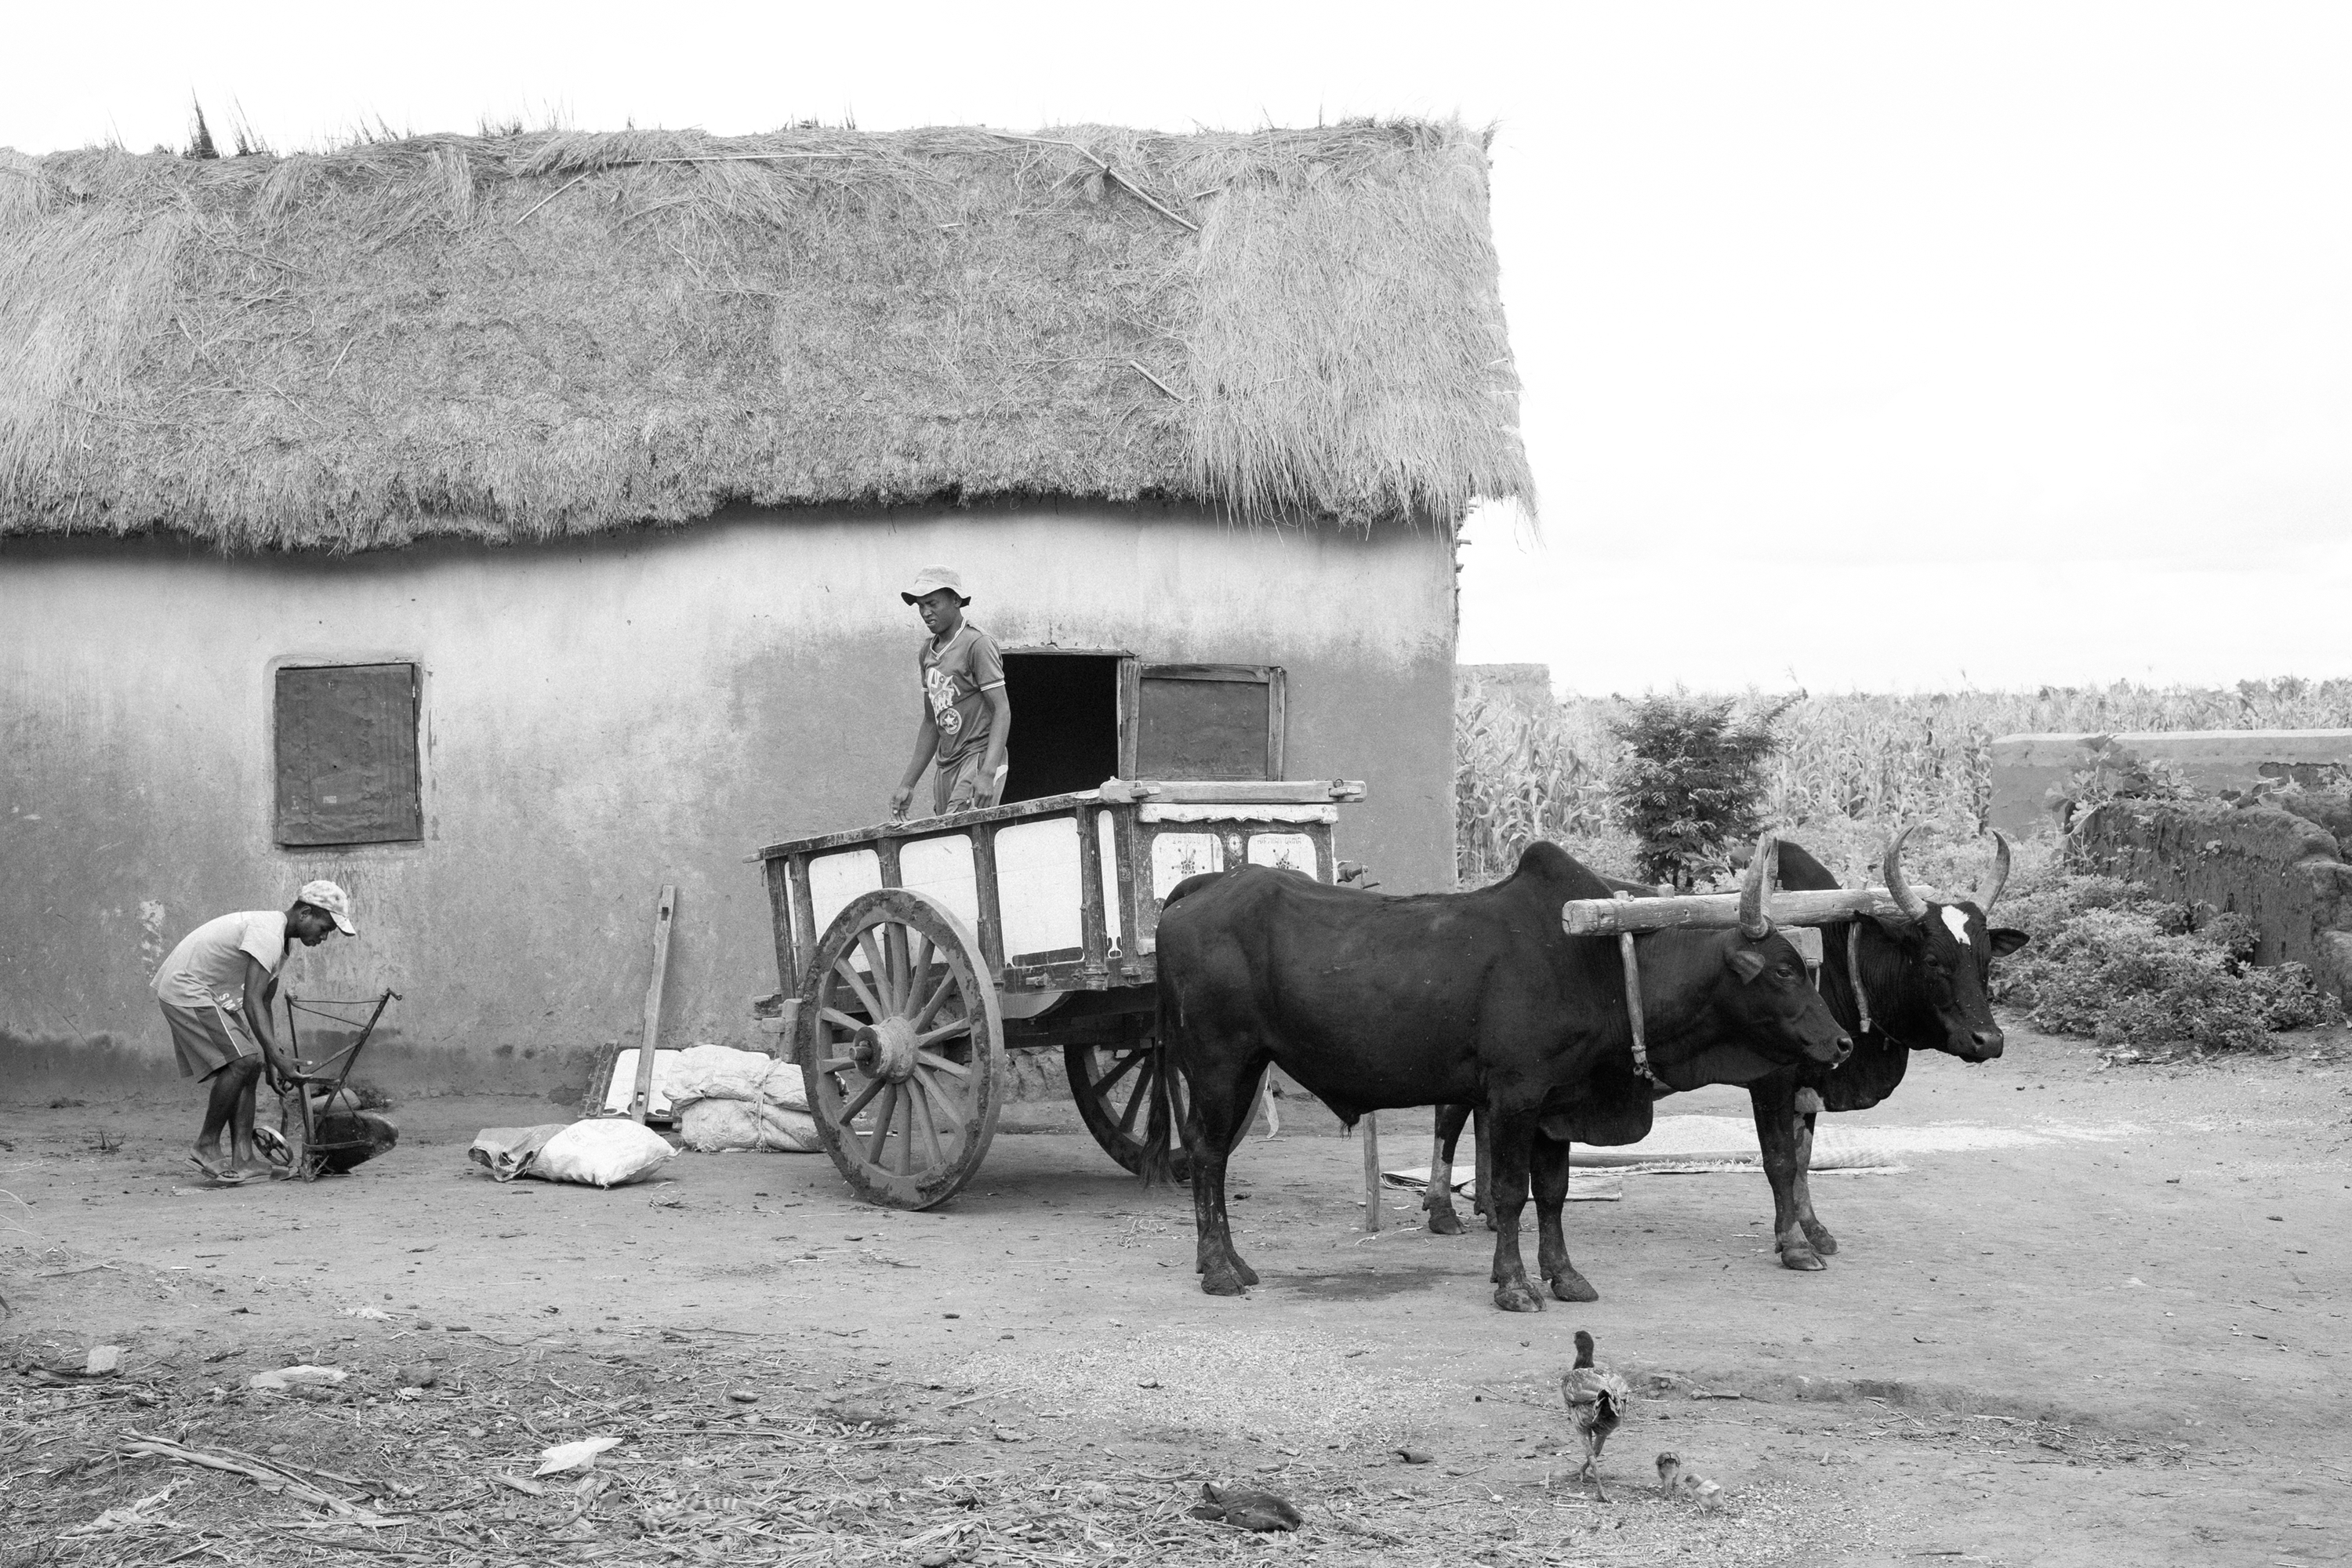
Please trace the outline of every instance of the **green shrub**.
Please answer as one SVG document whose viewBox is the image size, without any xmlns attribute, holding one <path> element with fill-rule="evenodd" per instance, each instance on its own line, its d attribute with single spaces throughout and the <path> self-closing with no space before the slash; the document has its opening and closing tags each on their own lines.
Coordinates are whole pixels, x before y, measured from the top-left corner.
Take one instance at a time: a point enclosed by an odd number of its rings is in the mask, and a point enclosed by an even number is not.
<svg viewBox="0 0 2352 1568">
<path fill-rule="evenodd" d="M 1754 839 L 1759 829 L 1765 790 L 1760 770 L 1779 745 L 1770 725 L 1792 699 L 1782 700 L 1742 719 L 1734 720 L 1734 699 L 1696 699 L 1679 694 L 1646 696 L 1611 728 L 1626 750 L 1610 776 L 1609 790 L 1617 818 L 1639 841 L 1636 863 L 1640 879 L 1688 890 L 1727 867 L 1730 846 Z"/>
<path fill-rule="evenodd" d="M 2032 933 L 2032 945 L 1995 967 L 1993 998 L 2023 1010 L 2036 1028 L 2109 1044 L 2182 1041 L 2207 1051 L 2266 1049 L 2275 1031 L 2345 1021 L 2337 1001 L 2319 990 L 2301 963 L 2255 967 L 2252 929 L 2236 914 L 2198 916 L 2189 907 L 2152 899 L 2140 884 L 2053 869 L 2021 876 L 2017 896 L 2001 903 L 1998 919 Z"/>
</svg>

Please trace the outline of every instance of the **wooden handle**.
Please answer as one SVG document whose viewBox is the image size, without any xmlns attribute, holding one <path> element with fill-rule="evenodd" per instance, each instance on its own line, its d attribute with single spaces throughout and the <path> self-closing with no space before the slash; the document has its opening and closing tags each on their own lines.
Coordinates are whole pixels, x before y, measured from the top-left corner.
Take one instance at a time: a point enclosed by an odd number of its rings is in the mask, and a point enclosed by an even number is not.
<svg viewBox="0 0 2352 1568">
<path fill-rule="evenodd" d="M 647 1120 L 654 1085 L 656 1044 L 676 898 L 676 887 L 665 884 L 660 890 L 654 939 L 652 975 L 646 1001 L 643 1037 L 629 1110 L 630 1116 L 641 1124 Z"/>
</svg>

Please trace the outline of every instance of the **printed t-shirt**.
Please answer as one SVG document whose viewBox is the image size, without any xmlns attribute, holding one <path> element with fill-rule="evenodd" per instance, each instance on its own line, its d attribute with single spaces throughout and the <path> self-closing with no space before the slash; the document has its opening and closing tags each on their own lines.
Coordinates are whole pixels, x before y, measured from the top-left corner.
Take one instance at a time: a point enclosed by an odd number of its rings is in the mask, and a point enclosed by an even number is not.
<svg viewBox="0 0 2352 1568">
<path fill-rule="evenodd" d="M 159 1001 L 198 1011 L 210 1008 L 216 997 L 243 998 L 247 955 L 258 961 L 267 973 L 275 978 L 288 952 L 286 915 L 283 910 L 259 910 L 226 914 L 202 924 L 182 940 L 154 975 L 151 987 Z"/>
<path fill-rule="evenodd" d="M 926 638 L 919 654 L 919 668 L 938 734 L 935 759 L 943 773 L 967 753 L 985 748 L 993 715 L 984 692 L 1005 684 L 1002 658 L 991 637 L 966 621 L 940 648 Z"/>
</svg>

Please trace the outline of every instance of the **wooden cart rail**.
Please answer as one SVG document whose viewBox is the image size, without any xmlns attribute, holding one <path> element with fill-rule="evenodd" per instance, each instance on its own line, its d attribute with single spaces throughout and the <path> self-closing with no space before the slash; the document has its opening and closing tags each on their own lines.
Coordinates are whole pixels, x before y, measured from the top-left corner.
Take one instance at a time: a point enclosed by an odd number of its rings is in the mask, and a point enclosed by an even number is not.
<svg viewBox="0 0 2352 1568">
<path fill-rule="evenodd" d="M 1328 839 L 1338 803 L 1363 800 L 1365 785 L 1352 781 L 1113 781 L 1095 790 L 781 841 L 757 852 L 767 874 L 782 995 L 799 992 L 821 932 L 848 900 L 845 877 L 859 879 L 858 889 L 910 888 L 938 894 L 942 878 L 953 885 L 961 915 L 973 927 L 985 973 L 1001 987 L 1064 991 L 1149 984 L 1160 900 L 1174 879 L 1213 862 L 1289 864 L 1328 881 L 1337 876 Z M 1047 824 L 1070 821 L 1071 836 L 1055 835 Z M 1030 858 L 1043 848 L 1052 863 L 1041 868 Z M 1216 837 L 1213 851 L 1195 841 Z"/>
</svg>

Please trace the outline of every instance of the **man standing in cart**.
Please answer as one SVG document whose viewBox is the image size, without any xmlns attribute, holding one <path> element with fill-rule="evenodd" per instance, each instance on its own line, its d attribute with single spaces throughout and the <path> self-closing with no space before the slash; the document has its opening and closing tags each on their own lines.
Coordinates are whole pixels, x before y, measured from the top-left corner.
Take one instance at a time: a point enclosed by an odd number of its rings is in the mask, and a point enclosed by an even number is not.
<svg viewBox="0 0 2352 1568">
<path fill-rule="evenodd" d="M 303 885 L 289 909 L 224 914 L 194 929 L 171 952 L 151 984 L 170 1029 L 183 1075 L 209 1080 L 209 1098 L 193 1163 L 213 1179 L 234 1184 L 268 1173 L 269 1167 L 256 1152 L 254 1122 L 257 1084 L 266 1064 L 284 1079 L 296 1076 L 294 1063 L 277 1047 L 270 1010 L 282 968 L 295 941 L 313 948 L 336 932 L 355 936 L 348 894 L 333 881 L 317 880 Z M 218 1142 L 225 1128 L 231 1132 L 231 1159 L 224 1165 Z"/>
<path fill-rule="evenodd" d="M 891 817 L 904 817 L 925 766 L 936 763 L 933 810 L 937 815 L 996 805 L 1001 800 L 1008 770 L 1007 751 L 1012 718 L 1002 658 L 994 640 L 963 616 L 970 601 L 958 573 L 942 567 L 927 567 L 900 596 L 917 609 L 929 635 L 918 658 L 924 703 L 912 761 L 889 801 Z"/>
</svg>

